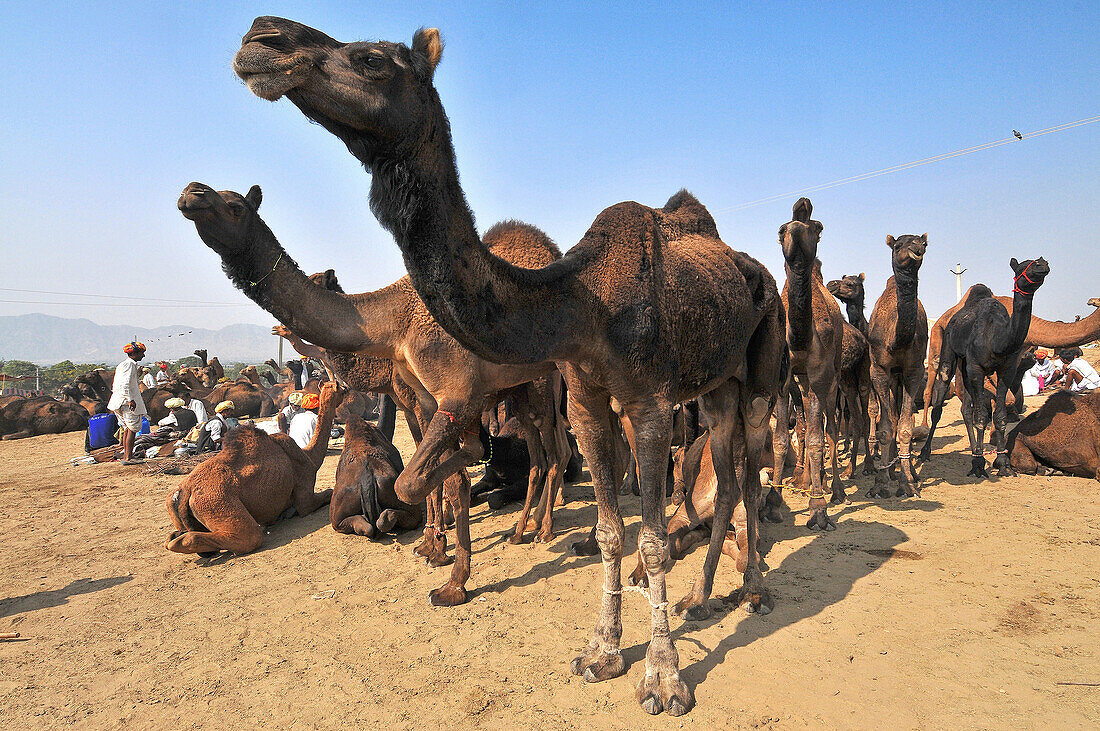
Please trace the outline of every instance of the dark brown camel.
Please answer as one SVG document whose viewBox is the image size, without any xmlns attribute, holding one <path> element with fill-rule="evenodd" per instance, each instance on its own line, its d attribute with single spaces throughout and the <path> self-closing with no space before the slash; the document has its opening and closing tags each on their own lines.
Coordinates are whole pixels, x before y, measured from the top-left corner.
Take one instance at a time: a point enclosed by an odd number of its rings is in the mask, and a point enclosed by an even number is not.
<svg viewBox="0 0 1100 731">
<path fill-rule="evenodd" d="M 887 483 L 895 465 L 899 467 L 897 496 L 913 496 L 919 493 L 919 483 L 914 472 L 911 451 L 914 406 L 920 401 L 923 385 L 923 364 L 927 348 L 928 326 L 925 311 L 917 295 L 919 270 L 927 249 L 927 234 L 920 235 L 887 236 L 886 243 L 891 251 L 891 263 L 894 274 L 888 281 L 872 312 L 869 335 L 871 359 L 871 378 L 878 409 L 877 439 L 885 465 L 876 475 L 874 484 L 867 493 L 868 497 L 889 497 Z M 871 442 L 872 460 L 875 444 Z"/>
<path fill-rule="evenodd" d="M 300 515 L 307 515 L 330 502 L 332 489 L 314 493 L 316 475 L 326 455 L 333 417 L 341 395 L 334 383 L 322 389 L 318 423 L 312 439 L 304 450 L 283 434 L 269 435 L 251 426 L 243 426 L 229 432 L 219 453 L 193 469 L 178 489 L 167 498 L 166 506 L 176 529 L 165 543 L 165 548 L 173 552 L 206 554 L 223 550 L 241 554 L 257 550 L 263 542 L 263 527 L 275 523 L 291 506 Z"/>
<path fill-rule="evenodd" d="M 78 403 L 57 400 L 48 396 L 41 396 L 29 398 L 14 396 L 0 407 L 0 439 L 11 440 L 48 434 L 56 434 L 87 429 L 89 415 L 88 411 Z"/>
<path fill-rule="evenodd" d="M 1048 263 L 1042 257 L 1021 262 L 1012 257 L 1010 265 L 1014 273 L 1013 306 L 1011 315 L 985 285 L 974 285 L 965 304 L 948 323 L 943 336 L 936 381 L 932 395 L 932 423 L 920 459 L 930 459 L 932 439 L 957 368 L 961 374 L 966 393 L 961 407 L 971 447 L 972 465 L 968 475 L 979 478 L 988 477 L 984 453 L 985 430 L 990 421 L 989 402 L 984 396 L 985 379 L 992 374 L 997 374 L 997 388 L 992 416 L 994 431 L 992 441 L 998 450 L 994 465 L 1000 475 L 1015 474 L 1009 461 L 1006 438 L 1006 397 L 1026 345 L 1034 296 L 1050 271 Z"/>
<path fill-rule="evenodd" d="M 241 417 L 267 417 L 276 413 L 275 405 L 269 394 L 260 386 L 254 384 L 246 378 L 219 384 L 202 397 L 204 401 L 212 407 L 225 400 L 234 401 L 235 413 Z"/>
<path fill-rule="evenodd" d="M 864 314 L 865 300 L 865 274 L 845 275 L 840 279 L 829 281 L 826 286 L 830 293 L 846 306 L 847 322 L 844 333 L 842 367 L 840 387 L 849 411 L 848 438 L 852 445 L 850 465 L 842 476 L 850 477 L 855 468 L 855 463 L 858 456 L 860 439 L 865 443 L 865 457 L 862 474 L 873 474 L 874 470 L 870 460 L 870 447 L 869 436 L 878 426 L 869 422 L 869 411 L 877 414 L 877 407 L 871 410 L 870 358 L 868 341 L 869 324 Z M 852 333 L 849 328 L 854 328 L 858 333 Z"/>
<path fill-rule="evenodd" d="M 1024 347 L 1035 346 L 1053 348 L 1080 346 L 1100 339 L 1100 309 L 1096 309 L 1089 315 L 1072 323 L 1045 320 L 1032 314 Z M 925 390 L 924 426 L 927 426 L 933 386 L 938 368 L 944 330 L 951 319 L 966 303 L 975 289 L 986 285 L 973 285 L 964 295 L 961 301 L 941 315 L 930 330 L 927 364 L 927 384 Z M 1013 297 L 995 296 L 996 300 L 1004 306 L 1011 316 Z M 1090 298 L 1086 304 L 1095 308 L 1100 308 L 1100 298 Z M 1021 397 L 1016 388 L 1016 384 L 1012 384 L 1012 391 Z"/>
<path fill-rule="evenodd" d="M 649 600 L 654 608 L 646 672 L 636 696 L 648 713 L 684 714 L 695 701 L 678 674 L 678 656 L 669 634 L 664 566 L 668 554 L 664 492 L 674 404 L 703 394 L 720 486 L 714 527 L 702 577 L 678 608 L 698 616 L 709 613 L 708 599 L 729 519 L 743 483 L 749 545 L 755 544 L 759 460 L 770 414 L 785 376 L 782 305 L 772 277 L 761 264 L 721 243 L 712 217 L 692 195 L 681 191 L 660 210 L 626 202 L 605 210 L 570 254 L 543 269 L 523 269 L 500 258 L 479 238 L 458 179 L 448 121 L 432 80 L 443 49 L 437 29 L 418 30 L 411 47 L 389 42 L 344 44 L 294 21 L 263 16 L 255 21 L 233 63 L 254 94 L 273 101 L 285 95 L 309 117 L 340 138 L 372 174 L 371 207 L 380 222 L 394 234 L 417 292 L 444 330 L 487 361 L 498 363 L 560 363 L 568 386 L 569 420 L 589 461 L 598 503 L 597 536 L 605 568 L 601 613 L 591 643 L 570 667 L 591 683 L 621 675 L 626 669 L 619 647 L 621 628 L 623 523 L 617 505 L 610 397 L 620 400 L 632 424 L 641 487 L 643 524 L 639 540 L 649 574 Z M 755 560 L 749 560 L 738 599 L 765 611 L 772 605 Z M 397 494 L 408 502 L 423 498 L 425 488 L 398 480 Z M 330 322 L 331 337 L 356 326 L 352 317 Z M 448 430 L 449 441 L 457 437 L 460 427 Z"/>
<path fill-rule="evenodd" d="M 77 403 L 88 412 L 89 416 L 107 412 L 106 402 L 85 393 L 75 384 L 66 384 L 59 387 L 57 391 L 58 400 Z"/>
<path fill-rule="evenodd" d="M 1060 390 L 1050 396 L 1044 404 L 1017 424 L 1008 436 L 1009 461 L 1013 469 L 1024 474 L 1049 474 L 1054 470 L 1065 474 L 1100 480 L 1100 392 L 1073 394 Z"/>
<path fill-rule="evenodd" d="M 424 517 L 421 504 L 409 505 L 398 499 L 392 486 L 403 469 L 403 462 L 397 449 L 377 428 L 359 417 L 347 421 L 344 447 L 336 470 L 334 490 L 330 507 L 330 521 L 334 530 L 341 533 L 355 534 L 374 539 L 378 534 L 417 528 Z"/>
<path fill-rule="evenodd" d="M 457 496 L 470 488 L 465 468 L 482 455 L 477 423 L 488 398 L 495 404 L 496 393 L 554 372 L 554 364 L 549 361 L 527 365 L 499 365 L 485 361 L 462 346 L 435 321 L 407 277 L 381 290 L 349 296 L 320 285 L 303 274 L 256 212 L 263 196 L 257 185 L 245 196 L 229 191 L 219 193 L 201 183 L 191 183 L 177 203 L 183 215 L 194 222 L 202 240 L 222 257 L 223 268 L 238 287 L 293 332 L 326 350 L 391 360 L 401 381 L 413 389 L 420 404 L 422 441 L 397 482 L 398 495 L 412 504 L 444 485 L 455 516 L 458 537 L 455 567 L 449 582 L 431 594 L 434 604 L 452 605 L 466 601 L 465 583 L 469 575 L 468 499 L 462 506 Z M 561 256 L 555 244 L 539 230 L 524 224 L 509 222 L 492 227 L 485 238 L 505 260 L 537 266 L 547 264 Z M 559 421 L 552 417 L 557 404 L 532 400 L 549 415 L 532 428 L 541 441 L 541 473 L 552 491 L 569 460 L 569 450 Z M 441 500 L 432 495 L 423 544 L 416 550 L 432 565 L 447 564 Z M 547 511 L 538 537 L 548 541 L 552 533 L 552 511 Z M 427 492 L 414 498 L 408 497 L 421 489 Z"/>
<path fill-rule="evenodd" d="M 838 473 L 836 452 L 838 387 L 842 368 L 844 321 L 837 302 L 823 284 L 817 250 L 823 225 L 812 218 L 812 204 L 807 198 L 800 198 L 793 207 L 792 220 L 779 229 L 779 240 L 784 256 L 787 278 L 782 294 L 786 316 L 786 337 L 791 359 L 791 387 L 798 388 L 805 408 L 806 431 L 801 487 L 809 491 L 809 506 L 812 513 L 806 527 L 834 531 L 836 523 L 828 514 L 823 484 L 825 440 L 828 436 L 831 459 L 831 503 L 841 504 L 847 499 Z M 789 434 L 785 428 L 775 429 L 773 444 L 776 497 L 780 495 Z M 782 398 L 777 409 L 777 424 L 786 425 L 789 417 L 787 398 Z M 766 517 L 777 518 L 774 500 Z"/>
</svg>

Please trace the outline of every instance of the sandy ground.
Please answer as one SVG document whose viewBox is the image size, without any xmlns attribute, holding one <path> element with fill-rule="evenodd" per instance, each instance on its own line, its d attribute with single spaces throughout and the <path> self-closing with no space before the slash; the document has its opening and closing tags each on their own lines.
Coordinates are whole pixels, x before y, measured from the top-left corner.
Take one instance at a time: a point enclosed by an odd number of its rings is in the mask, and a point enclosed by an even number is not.
<svg viewBox="0 0 1100 731">
<path fill-rule="evenodd" d="M 204 561 L 163 550 L 171 525 L 163 503 L 183 477 L 142 477 L 141 469 L 110 465 L 71 467 L 65 461 L 82 450 L 81 433 L 0 443 L 0 631 L 19 631 L 26 640 L 0 643 L 0 717 L 7 728 L 182 728 L 199 727 L 322 728 L 354 723 L 371 727 L 667 728 L 938 727 L 1095 727 L 1100 724 L 1100 687 L 1062 683 L 1100 683 L 1100 486 L 1078 478 L 1015 478 L 976 483 L 963 477 L 969 462 L 956 400 L 949 405 L 920 499 L 871 502 L 862 497 L 868 477 L 848 487 L 853 503 L 838 511 L 840 529 L 825 535 L 805 531 L 805 498 L 788 496 L 795 514 L 782 526 L 766 528 L 769 586 L 778 604 L 763 618 L 713 602 L 718 611 L 708 622 L 671 621 L 685 680 L 694 688 L 699 706 L 685 718 L 648 717 L 634 701 L 634 687 L 643 673 L 649 611 L 643 597 L 627 594 L 624 611 L 626 676 L 593 686 L 569 674 L 568 661 L 588 642 L 600 596 L 601 570 L 597 559 L 572 557 L 566 547 L 585 533 L 596 515 L 590 485 L 568 486 L 554 542 L 509 547 L 500 536 L 514 521 L 514 505 L 498 515 L 478 506 L 473 514 L 474 566 L 469 604 L 453 609 L 430 608 L 426 593 L 446 580 L 449 568 L 427 569 L 412 553 L 414 533 L 378 543 L 333 533 L 325 510 L 273 526 L 257 554 Z M 696 550 L 670 574 L 670 597 L 683 596 L 701 566 L 703 550 Z M 723 596 L 741 583 L 724 558 L 715 592 Z M 628 540 L 637 536 L 639 502 L 626 498 Z M 338 456 L 329 455 L 317 484 L 330 486 Z M 404 430 L 399 444 L 407 457 L 412 446 Z"/>
</svg>

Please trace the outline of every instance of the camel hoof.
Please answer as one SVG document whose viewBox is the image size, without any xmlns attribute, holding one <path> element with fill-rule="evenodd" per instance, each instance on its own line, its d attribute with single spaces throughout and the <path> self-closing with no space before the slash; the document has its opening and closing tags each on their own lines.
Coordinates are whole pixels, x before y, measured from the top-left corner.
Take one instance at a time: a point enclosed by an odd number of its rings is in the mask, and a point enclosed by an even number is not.
<svg viewBox="0 0 1100 731">
<path fill-rule="evenodd" d="M 599 548 L 597 543 L 592 537 L 584 540 L 575 542 L 570 546 L 571 551 L 578 556 L 594 556 L 599 554 Z"/>
<path fill-rule="evenodd" d="M 837 526 L 836 522 L 826 512 L 824 508 L 815 511 L 807 523 L 807 529 L 819 529 L 823 531 L 831 531 L 836 530 Z"/>
<path fill-rule="evenodd" d="M 587 653 L 576 658 L 571 663 L 571 671 L 575 675 L 582 676 L 585 682 L 592 683 L 604 681 L 622 675 L 625 671 L 625 663 L 620 652 L 606 653 L 599 650 L 594 651 L 590 649 Z"/>
<path fill-rule="evenodd" d="M 214 557 L 218 555 L 221 551 L 205 551 L 203 552 L 197 552 L 198 557 L 206 559 Z"/>
<path fill-rule="evenodd" d="M 889 498 L 890 494 L 888 489 L 885 484 L 881 485 L 875 483 L 866 493 L 866 497 L 873 499 L 881 498 L 882 499 Z"/>
<path fill-rule="evenodd" d="M 467 593 L 463 586 L 448 584 L 441 587 L 430 592 L 429 597 L 431 604 L 438 607 L 448 607 L 461 605 L 467 601 Z"/>
<path fill-rule="evenodd" d="M 636 697 L 643 710 L 652 715 L 657 715 L 664 711 L 673 716 L 685 715 L 694 705 L 694 699 L 691 692 L 679 677 L 678 672 L 674 667 L 667 670 L 653 670 L 647 662 L 647 669 L 636 690 Z"/>
<path fill-rule="evenodd" d="M 535 540 L 534 538 L 535 543 L 548 543 L 552 541 L 554 537 L 554 535 L 552 531 L 543 532 L 541 531 L 535 535 Z"/>
<path fill-rule="evenodd" d="M 726 601 L 736 607 L 746 604 L 745 611 L 749 613 L 754 613 L 764 617 L 774 609 L 774 602 L 767 589 L 760 585 L 755 586 L 743 586 L 729 595 Z"/>
<path fill-rule="evenodd" d="M 697 597 L 692 593 L 690 593 L 677 602 L 672 611 L 678 616 L 687 621 L 702 621 L 711 617 L 713 613 L 708 600 Z"/>
<path fill-rule="evenodd" d="M 834 487 L 831 499 L 829 504 L 836 505 L 846 504 L 850 503 L 843 489 Z"/>
<path fill-rule="evenodd" d="M 508 531 L 504 533 L 507 543 L 511 545 L 519 545 L 524 543 L 524 535 L 522 532 L 514 531 Z"/>
</svg>

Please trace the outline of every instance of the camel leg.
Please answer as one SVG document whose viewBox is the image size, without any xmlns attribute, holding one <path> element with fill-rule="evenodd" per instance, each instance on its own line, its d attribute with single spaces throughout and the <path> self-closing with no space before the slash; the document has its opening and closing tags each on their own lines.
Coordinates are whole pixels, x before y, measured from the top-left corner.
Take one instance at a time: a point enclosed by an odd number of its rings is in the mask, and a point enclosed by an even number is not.
<svg viewBox="0 0 1100 731">
<path fill-rule="evenodd" d="M 667 525 L 665 516 L 667 463 L 671 444 L 672 404 L 657 396 L 640 403 L 625 404 L 635 433 L 633 445 L 638 467 L 642 507 L 642 524 L 638 541 L 645 563 L 649 583 L 648 598 L 651 605 L 651 638 L 646 655 L 646 671 L 636 690 L 636 698 L 646 712 L 656 715 L 666 709 L 673 717 L 685 714 L 694 704 L 694 696 L 679 675 L 679 657 L 670 635 L 665 577 L 665 567 L 668 561 Z M 732 508 L 723 516 L 716 505 L 715 521 L 726 520 L 721 526 L 723 536 Z M 716 567 L 717 559 L 709 563 Z M 709 575 L 713 579 L 713 567 Z"/>
<path fill-rule="evenodd" d="M 892 452 L 894 444 L 893 430 L 896 420 L 894 415 L 893 394 L 889 375 L 885 369 L 872 364 L 871 377 L 874 393 L 871 399 L 878 405 L 878 412 L 874 418 L 878 421 L 877 441 L 882 447 L 881 459 L 888 465 L 893 457 Z M 870 498 L 889 498 L 889 492 L 886 486 L 888 479 L 888 468 L 875 468 L 875 480 L 865 495 Z"/>
<path fill-rule="evenodd" d="M 718 484 L 714 498 L 713 518 L 711 522 L 711 539 L 701 573 L 697 577 L 690 592 L 674 606 L 675 613 L 687 619 L 701 620 L 710 616 L 709 599 L 712 593 L 714 577 L 725 536 L 733 514 L 734 504 L 741 498 L 736 476 L 735 464 L 744 458 L 743 426 L 739 407 L 740 385 L 734 381 L 730 381 L 702 397 L 702 405 L 711 429 L 710 443 L 713 465 Z"/>
<path fill-rule="evenodd" d="M 414 549 L 414 553 L 425 558 L 425 563 L 432 567 L 441 567 L 449 564 L 453 559 L 446 555 L 446 537 L 443 519 L 442 494 L 443 486 L 441 485 L 434 489 L 428 497 L 426 503 L 426 512 L 427 516 L 424 531 L 424 537 L 419 545 Z"/>
<path fill-rule="evenodd" d="M 825 435 L 830 448 L 831 476 L 831 504 L 836 505 L 848 502 L 838 468 L 838 431 L 837 410 L 838 390 L 834 385 L 829 387 L 825 396 L 822 400 L 825 418 Z"/>
<path fill-rule="evenodd" d="M 375 522 L 374 526 L 377 531 L 383 533 L 411 530 L 419 525 L 421 517 L 417 510 L 395 509 L 384 509 Z"/>
<path fill-rule="evenodd" d="M 897 497 L 911 497 L 919 495 L 920 489 L 913 467 L 911 452 L 912 435 L 914 416 L 913 406 L 924 381 L 922 369 L 914 373 L 906 374 L 903 386 L 896 438 L 896 446 L 899 457 L 899 465 Z"/>
<path fill-rule="evenodd" d="M 569 418 L 582 451 L 587 457 L 597 503 L 598 518 L 594 531 L 604 569 L 601 607 L 592 638 L 585 650 L 571 662 L 571 671 L 589 682 L 598 682 L 623 675 L 625 668 L 619 645 L 622 633 L 621 614 L 622 591 L 621 584 L 621 566 L 624 526 L 617 503 L 618 478 L 611 469 L 615 461 L 615 446 L 612 440 L 610 403 L 606 393 L 595 390 L 574 376 L 575 370 L 567 365 Z"/>
<path fill-rule="evenodd" d="M 292 502 L 298 515 L 304 516 L 312 513 L 331 502 L 333 492 L 331 488 L 315 493 L 316 472 L 301 475 L 301 477 L 292 494 Z"/>
<path fill-rule="evenodd" d="M 533 506 L 536 492 L 540 486 L 544 484 L 547 469 L 545 452 L 538 431 L 527 417 L 526 409 L 521 407 L 519 422 L 523 431 L 525 443 L 528 451 L 530 468 L 528 485 L 524 505 L 516 524 L 507 541 L 513 545 L 523 543 L 524 532 L 537 526 L 529 525 L 530 512 Z"/>
<path fill-rule="evenodd" d="M 558 498 L 561 494 L 564 481 L 564 475 L 571 453 L 563 420 L 556 418 L 547 418 L 541 426 L 542 443 L 546 448 L 547 469 L 542 500 L 540 501 L 541 519 L 540 529 L 535 538 L 536 542 L 548 543 L 553 537 L 553 508 L 559 504 Z M 553 411 L 549 416 L 554 416 Z"/>
<path fill-rule="evenodd" d="M 998 451 L 993 466 L 998 472 L 998 476 L 1017 476 L 1008 458 L 1006 431 L 1007 412 L 1006 399 L 1010 386 L 1008 369 L 1004 369 L 998 373 L 998 379 L 993 417 L 993 424 L 994 430 L 992 440 Z"/>
<path fill-rule="evenodd" d="M 745 528 L 745 552 L 738 551 L 738 564 L 744 561 L 742 587 L 729 596 L 737 606 L 747 602 L 746 611 L 767 614 L 773 609 L 774 603 L 764 583 L 758 551 L 759 529 L 756 507 L 762 488 L 760 482 L 761 458 L 767 434 L 768 415 L 771 409 L 771 402 L 758 395 L 748 404 L 742 403 L 745 443 L 746 464 L 741 498 L 744 504 Z M 828 531 L 828 524 L 820 526 Z M 825 521 L 831 520 L 825 515 Z"/>
<path fill-rule="evenodd" d="M 836 524 L 827 514 L 828 503 L 825 497 L 822 476 L 823 470 L 825 431 L 821 400 L 811 387 L 805 390 L 806 440 L 804 471 L 808 471 L 810 487 L 809 508 L 812 513 L 806 527 L 812 529 L 835 530 Z M 803 484 L 807 483 L 804 477 Z"/>
<path fill-rule="evenodd" d="M 456 606 L 468 600 L 465 585 L 470 576 L 471 554 L 471 542 L 469 524 L 470 490 L 470 480 L 464 468 L 444 482 L 444 498 L 452 504 L 455 518 L 456 541 L 455 558 L 450 578 L 445 585 L 430 592 L 430 600 L 433 606 Z"/>
<path fill-rule="evenodd" d="M 967 475 L 979 478 L 988 478 L 984 453 L 984 444 L 985 430 L 990 420 L 989 407 L 984 390 L 984 375 L 976 368 L 967 367 L 964 379 L 967 395 L 970 402 L 971 421 L 972 425 L 968 431 L 971 435 L 972 466 Z"/>
<path fill-rule="evenodd" d="M 776 416 L 776 424 L 773 433 L 773 454 L 774 458 L 773 475 L 769 488 L 760 508 L 760 518 L 770 523 L 782 523 L 780 509 L 783 504 L 782 493 L 782 481 L 784 477 L 786 457 L 790 443 L 789 416 L 790 400 L 785 389 L 781 390 L 779 399 L 775 408 Z"/>
<path fill-rule="evenodd" d="M 363 536 L 373 540 L 377 532 L 374 526 L 361 514 L 356 514 L 343 519 L 333 526 L 336 531 L 343 534 L 353 534 Z"/>
<path fill-rule="evenodd" d="M 1010 464 L 1017 472 L 1029 475 L 1034 475 L 1038 473 L 1039 469 L 1039 464 L 1031 450 L 1022 442 L 1017 438 L 1012 446 L 1010 454 Z"/>
<path fill-rule="evenodd" d="M 188 531 L 169 539 L 164 546 L 172 552 L 205 554 L 225 550 L 238 554 L 250 553 L 261 547 L 263 536 L 263 529 L 253 518 L 238 497 L 228 493 L 213 496 L 209 496 L 199 504 L 212 507 L 196 517 L 210 532 Z M 194 503 L 190 506 L 194 513 Z"/>
<path fill-rule="evenodd" d="M 666 574 L 675 562 L 682 557 L 687 550 L 708 538 L 710 534 L 700 515 L 691 509 L 690 495 L 686 501 L 688 508 L 678 508 L 668 523 L 669 562 L 666 568 Z M 631 586 L 648 586 L 644 557 L 640 551 L 636 552 L 637 564 L 627 581 Z"/>
</svg>

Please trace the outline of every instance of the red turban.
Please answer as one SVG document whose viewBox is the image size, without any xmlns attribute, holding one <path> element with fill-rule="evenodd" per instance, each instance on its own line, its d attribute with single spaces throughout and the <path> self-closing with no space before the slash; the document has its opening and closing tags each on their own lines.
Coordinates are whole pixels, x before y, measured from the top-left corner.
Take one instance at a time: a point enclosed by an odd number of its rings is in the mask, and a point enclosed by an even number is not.
<svg viewBox="0 0 1100 731">
<path fill-rule="evenodd" d="M 124 346 L 123 350 L 125 354 L 131 354 L 137 350 L 143 351 L 147 350 L 144 344 L 138 341 L 133 341 Z"/>
<path fill-rule="evenodd" d="M 309 393 L 303 396 L 301 407 L 304 409 L 312 409 L 319 408 L 320 403 L 318 394 Z"/>
</svg>

